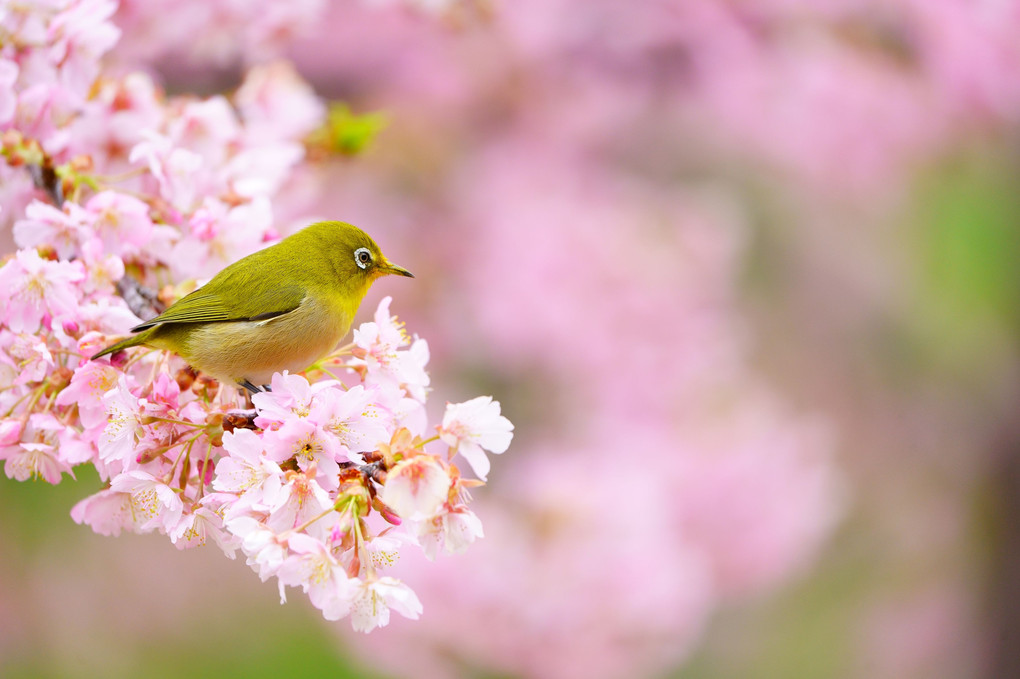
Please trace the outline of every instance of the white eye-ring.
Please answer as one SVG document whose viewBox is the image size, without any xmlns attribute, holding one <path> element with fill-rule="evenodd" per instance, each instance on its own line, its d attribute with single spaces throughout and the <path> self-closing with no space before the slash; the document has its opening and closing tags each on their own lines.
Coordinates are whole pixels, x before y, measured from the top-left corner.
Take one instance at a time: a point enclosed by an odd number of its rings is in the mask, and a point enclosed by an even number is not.
<svg viewBox="0 0 1020 679">
<path fill-rule="evenodd" d="M 368 265 L 372 263 L 372 255 L 369 249 L 364 247 L 354 250 L 354 256 L 357 266 L 362 269 L 366 269 Z"/>
</svg>

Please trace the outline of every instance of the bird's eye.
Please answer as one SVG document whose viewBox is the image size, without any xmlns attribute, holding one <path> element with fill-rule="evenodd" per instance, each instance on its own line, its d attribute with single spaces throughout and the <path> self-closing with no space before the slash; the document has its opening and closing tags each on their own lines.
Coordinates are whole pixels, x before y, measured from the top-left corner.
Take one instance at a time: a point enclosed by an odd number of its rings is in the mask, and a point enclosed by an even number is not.
<svg viewBox="0 0 1020 679">
<path fill-rule="evenodd" d="M 364 269 L 370 264 L 372 263 L 372 255 L 368 248 L 362 247 L 355 250 L 354 254 L 355 262 L 359 268 Z"/>
</svg>

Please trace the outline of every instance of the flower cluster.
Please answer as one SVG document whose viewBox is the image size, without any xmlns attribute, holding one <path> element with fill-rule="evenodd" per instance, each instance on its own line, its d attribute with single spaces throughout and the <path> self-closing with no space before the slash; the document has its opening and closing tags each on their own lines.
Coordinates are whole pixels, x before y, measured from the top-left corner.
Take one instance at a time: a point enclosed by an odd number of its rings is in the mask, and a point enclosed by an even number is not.
<svg viewBox="0 0 1020 679">
<path fill-rule="evenodd" d="M 425 440 L 424 398 L 411 397 L 411 385 L 424 374 L 425 340 L 408 341 L 397 319 L 389 315 L 387 298 L 377 310 L 375 321 L 362 326 L 354 343 L 319 363 L 313 371 L 323 376 L 339 371 L 354 374 L 346 383 L 329 377 L 312 382 L 300 375 L 275 374 L 271 391 L 254 394 L 252 411 L 235 411 L 184 367 L 172 379 L 163 366 L 169 362 L 157 352 L 123 370 L 105 360 L 83 363 L 54 404 L 76 404 L 92 423 L 67 438 L 95 442 L 94 455 L 87 445 L 78 454 L 96 465 L 110 486 L 76 505 L 71 516 L 102 534 L 160 531 L 182 549 L 214 542 L 231 558 L 239 548 L 262 579 L 277 576 L 283 598 L 285 586 L 301 587 L 329 621 L 350 615 L 355 629 L 366 631 L 387 623 L 390 608 L 416 618 L 422 607 L 411 590 L 385 572 L 406 545 L 420 545 L 431 559 L 441 552 L 458 553 L 482 534 L 481 522 L 467 507 L 468 489 L 481 482 L 462 478 L 453 460 L 459 448 L 503 453 L 512 435 L 512 424 L 499 414 L 499 404 L 486 397 L 449 405 L 438 435 Z M 31 456 L 40 473 L 72 463 L 59 446 L 40 452 L 37 446 L 20 442 L 6 464 Z M 402 368 L 367 365 L 357 356 L 390 354 Z M 451 443 L 445 456 L 426 451 L 426 446 L 440 438 Z M 157 379 L 139 389 L 137 376 L 156 367 Z M 464 458 L 475 468 L 482 467 L 483 454 Z"/>
<path fill-rule="evenodd" d="M 480 520 L 467 506 L 470 488 L 482 482 L 460 476 L 458 452 L 481 480 L 490 469 L 485 451 L 502 454 L 509 446 L 513 427 L 488 396 L 449 406 L 437 433 L 429 438 L 425 404 L 429 391 L 428 344 L 408 336 L 383 299 L 372 321 L 355 330 L 352 343 L 314 365 L 306 375 L 274 375 L 272 390 L 254 395 L 247 410 L 235 391 L 195 372 L 172 355 L 140 348 L 91 362 L 89 357 L 223 266 L 277 238 L 278 210 L 301 211 L 281 196 L 306 155 L 306 138 L 325 122 L 325 107 L 291 68 L 281 62 L 253 68 L 233 97 L 165 98 L 146 74 L 104 78 L 100 61 L 120 35 L 109 19 L 117 5 L 107 0 L 65 0 L 0 8 L 0 104 L 2 212 L 19 250 L 0 261 L 0 461 L 8 477 L 57 483 L 77 465 L 93 464 L 105 488 L 75 505 L 71 517 L 101 534 L 160 532 L 182 550 L 214 541 L 231 558 L 239 548 L 262 579 L 276 576 L 283 596 L 286 587 L 300 587 L 330 621 L 350 615 L 354 628 L 365 631 L 388 624 L 390 609 L 414 619 L 423 609 L 414 592 L 388 572 L 405 546 L 418 544 L 429 558 L 460 551 L 483 534 Z"/>
</svg>

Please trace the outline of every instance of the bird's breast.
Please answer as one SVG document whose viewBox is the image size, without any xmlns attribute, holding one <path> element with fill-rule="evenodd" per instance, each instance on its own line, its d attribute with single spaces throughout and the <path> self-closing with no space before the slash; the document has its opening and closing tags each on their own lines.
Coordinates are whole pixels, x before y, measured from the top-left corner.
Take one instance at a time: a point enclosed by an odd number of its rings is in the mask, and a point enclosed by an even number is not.
<svg viewBox="0 0 1020 679">
<path fill-rule="evenodd" d="M 257 385 L 270 384 L 272 373 L 286 370 L 297 372 L 303 370 L 335 348 L 348 330 L 351 322 L 350 315 L 314 299 L 306 298 L 297 309 L 270 319 L 258 321 L 238 321 L 202 324 L 193 331 L 188 339 L 188 355 L 183 357 L 197 368 L 219 379 L 234 382 L 245 379 Z"/>
</svg>

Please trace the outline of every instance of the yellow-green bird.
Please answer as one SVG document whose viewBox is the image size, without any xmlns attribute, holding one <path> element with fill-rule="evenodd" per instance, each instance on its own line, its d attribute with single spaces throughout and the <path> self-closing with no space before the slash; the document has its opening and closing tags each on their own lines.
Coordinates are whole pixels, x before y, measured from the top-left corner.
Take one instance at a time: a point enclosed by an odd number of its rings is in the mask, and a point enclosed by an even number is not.
<svg viewBox="0 0 1020 679">
<path fill-rule="evenodd" d="M 237 384 L 254 392 L 271 381 L 272 373 L 285 370 L 298 373 L 334 349 L 349 329 L 357 309 L 372 283 L 381 276 L 392 274 L 414 277 L 409 271 L 388 261 L 372 238 L 354 225 L 333 221 L 315 223 L 273 245 L 229 265 L 200 288 L 179 300 L 158 316 L 131 329 L 136 334 L 99 351 L 92 359 L 139 345 L 169 350 L 181 356 L 193 367 L 221 381 Z"/>
</svg>

